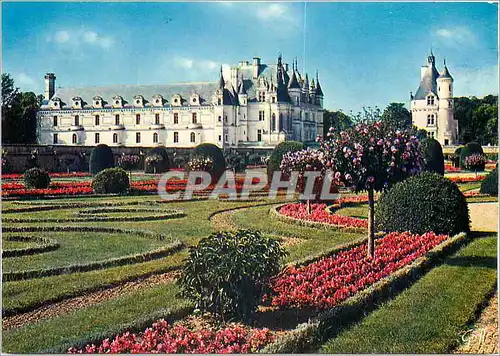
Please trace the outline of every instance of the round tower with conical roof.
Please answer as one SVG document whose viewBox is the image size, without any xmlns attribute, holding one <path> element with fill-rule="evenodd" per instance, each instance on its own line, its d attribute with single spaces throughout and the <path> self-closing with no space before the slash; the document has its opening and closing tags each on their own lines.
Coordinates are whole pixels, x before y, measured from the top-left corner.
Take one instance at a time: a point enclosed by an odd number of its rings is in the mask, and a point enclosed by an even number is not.
<svg viewBox="0 0 500 356">
<path fill-rule="evenodd" d="M 444 62 L 444 70 L 437 79 L 437 83 L 439 102 L 438 119 L 438 123 L 439 130 L 437 139 L 445 145 L 452 145 L 456 143 L 458 132 L 458 124 L 456 120 L 454 120 L 453 105 L 453 82 L 454 80 L 449 71 L 446 65 L 446 59 Z"/>
</svg>

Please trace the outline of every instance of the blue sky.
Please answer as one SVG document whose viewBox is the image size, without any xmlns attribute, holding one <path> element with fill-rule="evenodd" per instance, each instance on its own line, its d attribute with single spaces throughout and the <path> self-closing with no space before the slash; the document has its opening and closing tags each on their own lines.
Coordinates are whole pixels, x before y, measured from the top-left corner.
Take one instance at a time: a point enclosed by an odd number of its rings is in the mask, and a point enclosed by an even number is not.
<svg viewBox="0 0 500 356">
<path fill-rule="evenodd" d="M 2 9 L 3 72 L 11 73 L 20 89 L 42 93 L 44 72 L 54 71 L 57 76 L 57 85 L 70 87 L 117 84 L 158 84 L 171 82 L 212 81 L 217 80 L 220 64 L 232 65 L 259 55 L 264 63 L 275 63 L 279 51 L 288 63 L 298 56 L 300 72 L 312 74 L 318 69 L 325 96 L 325 108 L 360 111 L 363 105 L 384 107 L 391 101 L 407 102 L 411 91 L 416 92 L 420 77 L 420 68 L 432 46 L 440 71 L 444 56 L 455 81 L 455 96 L 498 94 L 498 4 L 484 3 L 324 3 L 209 3 L 26 3 L 3 2 Z"/>
</svg>

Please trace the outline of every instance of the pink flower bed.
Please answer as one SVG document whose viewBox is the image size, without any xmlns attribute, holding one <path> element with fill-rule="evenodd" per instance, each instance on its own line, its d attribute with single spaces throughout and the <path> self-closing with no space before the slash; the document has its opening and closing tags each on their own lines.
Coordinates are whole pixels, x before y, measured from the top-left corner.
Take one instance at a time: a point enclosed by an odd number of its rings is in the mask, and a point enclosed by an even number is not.
<svg viewBox="0 0 500 356">
<path fill-rule="evenodd" d="M 458 167 L 456 167 L 450 164 L 445 164 L 444 167 L 445 171 L 448 172 L 459 172 L 462 170 Z"/>
<path fill-rule="evenodd" d="M 366 243 L 311 264 L 298 268 L 291 268 L 273 280 L 271 286 L 272 292 L 264 298 L 271 301 L 271 305 L 279 307 L 312 307 L 318 309 L 329 309 L 378 281 L 412 262 L 448 238 L 446 235 L 437 235 L 432 232 L 419 235 L 404 232 L 402 233 L 390 233 L 376 241 L 375 259 L 370 259 L 366 253 L 367 248 Z"/>
<path fill-rule="evenodd" d="M 204 330 L 192 331 L 181 325 L 170 326 L 165 320 L 159 320 L 143 332 L 136 334 L 128 332 L 116 336 L 114 340 L 106 339 L 99 345 L 88 345 L 81 349 L 71 347 L 67 353 L 193 353 L 197 354 L 214 353 L 244 353 L 255 352 L 274 340 L 274 335 L 269 329 L 248 329 L 236 324 L 217 331 L 211 330 Z"/>
<path fill-rule="evenodd" d="M 306 204 L 300 203 L 291 203 L 283 206 L 279 211 L 283 215 L 298 219 L 316 222 L 321 222 L 343 227 L 356 227 L 367 228 L 368 224 L 366 219 L 355 218 L 336 214 L 332 214 L 326 211 L 326 204 L 321 204 L 317 203 L 311 204 L 311 211 L 308 215 Z"/>
</svg>

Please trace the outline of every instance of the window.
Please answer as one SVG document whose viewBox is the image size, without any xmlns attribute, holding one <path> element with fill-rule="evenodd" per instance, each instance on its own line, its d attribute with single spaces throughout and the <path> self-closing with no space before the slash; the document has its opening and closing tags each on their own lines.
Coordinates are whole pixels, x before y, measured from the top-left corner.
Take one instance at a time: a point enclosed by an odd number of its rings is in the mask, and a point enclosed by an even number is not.
<svg viewBox="0 0 500 356">
<path fill-rule="evenodd" d="M 113 143 L 118 143 L 118 135 L 119 134 L 115 133 L 113 135 Z"/>
<path fill-rule="evenodd" d="M 220 116 L 218 116 L 218 122 L 221 122 L 222 121 L 222 117 Z"/>
<path fill-rule="evenodd" d="M 58 118 L 59 117 L 55 116 L 53 118 L 53 126 L 58 126 Z"/>
<path fill-rule="evenodd" d="M 174 113 L 174 124 L 178 124 L 178 113 Z"/>
<path fill-rule="evenodd" d="M 53 134 L 53 143 L 56 144 L 58 143 L 58 134 Z"/>
<path fill-rule="evenodd" d="M 434 138 L 435 134 L 434 132 L 428 132 L 428 135 L 427 136 L 431 138 Z"/>
<path fill-rule="evenodd" d="M 95 115 L 95 126 L 99 126 L 100 124 L 100 117 L 99 115 Z"/>
<path fill-rule="evenodd" d="M 195 138 L 195 134 L 193 131 L 190 135 L 190 142 L 192 143 L 196 142 Z"/>
<path fill-rule="evenodd" d="M 141 141 L 141 135 L 138 131 L 138 133 L 136 133 L 136 143 L 140 143 Z"/>
<path fill-rule="evenodd" d="M 196 113 L 192 113 L 192 123 L 195 124 L 197 123 L 197 115 Z M 194 142 L 193 140 L 192 142 Z"/>
<path fill-rule="evenodd" d="M 279 121 L 278 125 L 280 133 L 282 130 L 283 132 L 284 127 L 283 122 L 283 114 L 280 114 L 279 117 Z"/>
<path fill-rule="evenodd" d="M 435 119 L 434 115 L 428 115 L 427 118 L 427 125 L 429 125 L 430 126 L 435 124 Z"/>
<path fill-rule="evenodd" d="M 451 84 L 450 83 L 449 88 L 450 93 L 452 89 Z"/>
<path fill-rule="evenodd" d="M 74 124 L 75 126 L 79 126 L 80 122 L 79 124 L 79 115 L 76 115 L 74 118 Z"/>
<path fill-rule="evenodd" d="M 427 105 L 434 105 L 434 96 L 431 95 L 427 97 Z"/>
<path fill-rule="evenodd" d="M 120 116 L 121 115 L 117 114 L 115 116 L 115 125 L 120 125 Z"/>
<path fill-rule="evenodd" d="M 262 141 L 262 130 L 258 129 L 260 130 L 257 130 L 257 141 L 260 141 L 258 142 Z"/>
<path fill-rule="evenodd" d="M 265 112 L 262 110 L 260 110 L 259 113 L 259 121 L 264 121 L 265 117 Z"/>
<path fill-rule="evenodd" d="M 446 146 L 449 145 L 449 139 L 445 139 L 444 141 L 444 145 Z"/>
<path fill-rule="evenodd" d="M 272 103 L 275 103 L 275 99 L 276 99 L 273 95 L 272 99 Z"/>
<path fill-rule="evenodd" d="M 274 113 L 272 114 L 271 123 L 271 129 L 272 131 L 276 131 L 276 114 Z"/>
<path fill-rule="evenodd" d="M 179 141 L 179 134 L 178 132 L 174 132 L 174 140 L 173 138 L 174 143 L 178 143 Z"/>
<path fill-rule="evenodd" d="M 73 144 L 77 144 L 77 136 L 78 135 L 74 134 L 72 136 L 72 142 Z"/>
<path fill-rule="evenodd" d="M 227 133 L 225 136 L 225 141 L 228 142 L 229 140 Z"/>
<path fill-rule="evenodd" d="M 221 97 L 220 99 L 219 97 L 217 101 L 218 105 L 221 105 L 222 103 Z"/>
<path fill-rule="evenodd" d="M 141 118 L 140 114 L 136 114 L 136 125 L 140 125 Z"/>
<path fill-rule="evenodd" d="M 160 115 L 161 114 L 157 113 L 155 115 L 155 125 L 159 125 L 160 123 Z"/>
<path fill-rule="evenodd" d="M 452 100 L 448 100 L 448 108 L 452 108 L 453 107 L 452 102 Z"/>
<path fill-rule="evenodd" d="M 222 141 L 222 135 L 220 135 L 219 134 L 218 139 L 219 142 Z"/>
<path fill-rule="evenodd" d="M 153 136 L 153 143 L 158 143 L 158 133 L 154 133 Z"/>
<path fill-rule="evenodd" d="M 100 135 L 99 133 L 95 133 L 95 140 L 94 140 L 96 144 L 100 143 Z"/>
</svg>

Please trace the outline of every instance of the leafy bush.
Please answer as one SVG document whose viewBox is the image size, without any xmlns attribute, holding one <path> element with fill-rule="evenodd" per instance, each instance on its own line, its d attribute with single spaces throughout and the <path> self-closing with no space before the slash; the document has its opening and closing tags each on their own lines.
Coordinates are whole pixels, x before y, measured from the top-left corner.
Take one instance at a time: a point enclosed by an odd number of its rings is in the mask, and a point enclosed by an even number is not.
<svg viewBox="0 0 500 356">
<path fill-rule="evenodd" d="M 240 230 L 236 232 L 225 231 L 213 234 L 199 242 L 198 246 L 190 248 L 190 254 L 183 267 L 183 274 L 179 281 L 182 288 L 182 294 L 195 302 L 198 309 L 211 312 L 221 316 L 229 315 L 239 318 L 247 319 L 255 310 L 260 301 L 264 291 L 263 287 L 269 279 L 280 271 L 280 262 L 286 253 L 276 240 L 262 236 L 258 231 Z"/>
<path fill-rule="evenodd" d="M 498 194 L 498 168 L 496 168 L 488 174 L 486 178 L 482 181 L 480 189 L 480 193 L 485 194 L 487 194 L 493 196 L 497 196 Z"/>
<path fill-rule="evenodd" d="M 420 144 L 421 154 L 424 161 L 424 170 L 430 172 L 434 172 L 439 174 L 444 175 L 444 158 L 442 148 L 439 142 L 432 138 L 428 138 L 423 140 Z"/>
<path fill-rule="evenodd" d="M 48 188 L 50 184 L 50 179 L 49 174 L 45 171 L 38 168 L 31 168 L 24 173 L 24 184 L 26 188 L 32 188 L 41 189 Z"/>
<path fill-rule="evenodd" d="M 191 152 L 187 169 L 194 170 L 188 167 L 193 165 L 190 161 L 197 160 L 197 161 L 204 160 L 208 160 L 212 161 L 212 162 L 209 168 L 208 164 L 203 170 L 210 173 L 212 177 L 212 181 L 214 182 L 218 181 L 226 169 L 226 162 L 223 154 L 219 147 L 213 144 L 208 143 L 204 143 L 195 147 Z"/>
<path fill-rule="evenodd" d="M 226 158 L 227 162 L 227 167 L 234 170 L 236 173 L 245 171 L 246 167 L 245 158 L 237 154 L 235 154 Z"/>
<path fill-rule="evenodd" d="M 131 170 L 137 168 L 137 166 L 141 158 L 137 155 L 129 155 L 123 154 L 118 158 L 117 162 L 119 167 L 125 170 Z"/>
<path fill-rule="evenodd" d="M 280 167 L 284 154 L 290 152 L 294 152 L 303 150 L 307 147 L 301 142 L 295 141 L 284 141 L 277 145 L 274 149 L 267 163 L 267 171 L 269 182 L 271 182 L 273 175 L 275 171 L 280 171 Z"/>
<path fill-rule="evenodd" d="M 469 217 L 467 205 L 464 195 L 460 191 L 455 183 L 435 173 L 425 172 L 397 184 L 380 197 L 375 214 L 375 221 L 378 228 L 385 231 L 410 231 L 414 233 L 421 234 L 432 231 L 439 234 L 456 234 L 460 232 L 469 232 Z"/>
<path fill-rule="evenodd" d="M 145 160 L 145 173 L 161 173 L 166 172 L 170 168 L 170 164 L 168 155 L 167 150 L 163 147 L 155 147 L 149 151 L 147 156 Z"/>
<path fill-rule="evenodd" d="M 175 167 L 179 168 L 183 168 L 185 164 L 185 159 L 183 157 L 179 156 L 178 156 L 173 159 L 173 164 L 174 162 Z"/>
<path fill-rule="evenodd" d="M 110 147 L 104 144 L 99 144 L 92 150 L 90 158 L 89 166 L 91 174 L 95 175 L 105 169 L 114 167 L 114 158 L 113 153 Z"/>
<path fill-rule="evenodd" d="M 92 182 L 91 186 L 95 193 L 99 194 L 116 193 L 124 193 L 129 189 L 130 185 L 129 178 L 125 170 L 121 168 L 108 168 L 98 173 L 94 178 Z"/>
<path fill-rule="evenodd" d="M 484 155 L 484 153 L 480 144 L 475 142 L 469 142 L 465 147 L 464 146 L 460 152 L 460 167 L 462 168 L 466 168 L 465 165 L 465 161 L 466 157 L 476 154 Z M 484 170 L 484 164 L 482 167 L 478 167 L 477 170 Z"/>
</svg>

